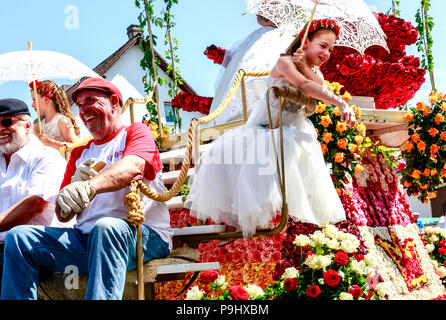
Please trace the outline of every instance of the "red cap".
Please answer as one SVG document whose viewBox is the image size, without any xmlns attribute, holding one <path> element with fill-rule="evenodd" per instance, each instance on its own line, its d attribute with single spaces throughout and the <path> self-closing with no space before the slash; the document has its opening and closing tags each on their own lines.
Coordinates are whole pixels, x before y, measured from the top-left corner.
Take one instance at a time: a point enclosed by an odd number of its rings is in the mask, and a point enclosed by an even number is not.
<svg viewBox="0 0 446 320">
<path fill-rule="evenodd" d="M 71 97 L 72 101 L 76 103 L 76 99 L 79 94 L 80 93 L 87 90 L 96 90 L 104 92 L 108 94 L 116 94 L 119 99 L 120 105 L 123 106 L 123 100 L 122 95 L 119 89 L 113 84 L 109 81 L 103 78 L 89 78 L 85 80 L 72 92 Z"/>
</svg>

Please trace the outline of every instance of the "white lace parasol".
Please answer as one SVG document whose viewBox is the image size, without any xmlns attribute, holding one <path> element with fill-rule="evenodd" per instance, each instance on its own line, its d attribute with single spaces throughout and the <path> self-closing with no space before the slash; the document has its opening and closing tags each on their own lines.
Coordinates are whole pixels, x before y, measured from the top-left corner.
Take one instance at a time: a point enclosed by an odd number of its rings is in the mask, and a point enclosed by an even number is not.
<svg viewBox="0 0 446 320">
<path fill-rule="evenodd" d="M 34 80 L 59 79 L 69 79 L 73 81 L 79 80 L 83 77 L 100 77 L 98 74 L 76 59 L 62 53 L 50 51 L 29 50 L 27 51 L 19 51 L 6 53 L 0 55 L 0 84 L 11 81 L 23 81 L 30 82 Z"/>
<path fill-rule="evenodd" d="M 335 20 L 340 28 L 340 34 L 336 44 L 338 46 L 343 46 L 352 48 L 363 54 L 366 49 L 371 46 L 376 45 L 383 47 L 388 51 L 385 35 L 372 11 L 363 0 L 319 0 L 313 19 L 323 19 L 327 18 Z M 246 13 L 258 14 L 270 20 L 275 23 L 282 33 L 291 32 L 297 35 L 309 20 L 315 4 L 315 0 L 245 0 L 247 4 L 247 9 Z"/>
</svg>

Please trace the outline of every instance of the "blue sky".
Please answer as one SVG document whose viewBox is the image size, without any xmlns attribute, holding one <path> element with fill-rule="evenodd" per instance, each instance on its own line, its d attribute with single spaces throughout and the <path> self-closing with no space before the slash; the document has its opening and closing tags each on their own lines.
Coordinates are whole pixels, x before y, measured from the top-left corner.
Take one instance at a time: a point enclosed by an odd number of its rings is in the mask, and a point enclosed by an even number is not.
<svg viewBox="0 0 446 320">
<path fill-rule="evenodd" d="M 88 66 L 93 68 L 115 51 L 127 41 L 126 28 L 132 24 L 137 24 L 139 11 L 134 4 L 134 0 L 44 0 L 38 1 L 24 0 L 2 1 L 0 16 L 0 54 L 13 51 L 27 50 L 27 42 L 32 40 L 33 50 L 47 50 L 63 52 L 76 58 Z M 227 48 L 232 42 L 240 40 L 258 27 L 254 15 L 241 15 L 247 9 L 244 0 L 181 0 L 173 9 L 176 25 L 172 33 L 179 42 L 179 68 L 182 76 L 201 96 L 214 96 L 214 84 L 220 67 L 205 57 L 203 52 L 207 45 L 214 44 Z M 432 0 L 430 14 L 434 19 L 435 26 L 433 32 L 434 46 L 433 50 L 435 66 L 434 73 L 438 91 L 446 91 L 446 62 L 442 56 L 445 46 L 442 33 L 446 30 L 446 21 L 442 17 L 446 9 L 446 1 Z M 0 98 L 13 97 L 21 99 L 30 104 L 29 90 L 25 82 L 12 82 L 0 85 Z M 415 14 L 420 4 L 420 0 L 401 0 L 401 17 L 415 24 Z M 391 6 L 392 0 L 365 0 L 375 11 L 386 12 Z M 412 103 L 425 98 L 430 90 L 430 83 L 428 78 Z M 160 39 L 156 49 L 163 55 L 165 49 L 161 44 L 165 33 L 154 27 L 154 32 Z M 420 56 L 414 44 L 406 49 L 410 55 Z M 163 1 L 157 0 L 155 13 L 159 15 Z M 71 81 L 56 81 L 60 84 L 71 84 Z"/>
</svg>

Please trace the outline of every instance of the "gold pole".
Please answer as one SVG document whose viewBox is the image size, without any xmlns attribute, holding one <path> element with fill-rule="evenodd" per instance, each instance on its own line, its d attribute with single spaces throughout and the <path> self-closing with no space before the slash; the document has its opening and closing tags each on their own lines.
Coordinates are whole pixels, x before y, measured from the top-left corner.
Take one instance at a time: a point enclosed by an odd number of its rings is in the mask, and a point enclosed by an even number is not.
<svg viewBox="0 0 446 320">
<path fill-rule="evenodd" d="M 312 13 L 308 22 L 307 25 L 304 35 L 303 39 L 302 40 L 300 49 L 302 49 L 304 45 L 305 41 L 307 38 L 311 22 L 313 21 L 314 16 L 317 6 L 319 2 L 319 0 L 314 0 L 315 2 L 314 7 L 312 11 Z"/>
<path fill-rule="evenodd" d="M 143 265 L 144 267 L 143 261 L 143 257 L 142 238 L 141 225 L 140 223 L 137 227 L 137 247 L 136 245 L 137 253 L 136 251 L 137 259 L 137 271 L 138 293 L 138 300 L 145 300 L 144 285 L 144 274 Z"/>
<path fill-rule="evenodd" d="M 35 102 L 37 115 L 38 123 L 38 129 L 39 133 L 42 133 L 42 130 L 40 117 L 40 113 L 38 99 L 38 95 L 36 86 L 35 79 L 33 79 L 33 88 L 35 96 Z M 32 45 L 31 41 L 28 41 L 28 50 L 31 51 L 32 51 Z"/>
<path fill-rule="evenodd" d="M 152 29 L 151 31 L 150 13 L 148 9 L 148 1 L 144 0 L 147 23 L 149 35 L 149 40 L 150 48 L 152 52 L 152 66 L 154 73 L 154 83 L 156 99 L 156 103 L 158 116 L 158 125 L 160 133 L 160 139 L 164 137 L 162 126 L 161 118 L 160 103 L 159 98 L 158 81 L 156 69 L 157 67 L 155 60 L 155 52 L 153 48 Z"/>
</svg>

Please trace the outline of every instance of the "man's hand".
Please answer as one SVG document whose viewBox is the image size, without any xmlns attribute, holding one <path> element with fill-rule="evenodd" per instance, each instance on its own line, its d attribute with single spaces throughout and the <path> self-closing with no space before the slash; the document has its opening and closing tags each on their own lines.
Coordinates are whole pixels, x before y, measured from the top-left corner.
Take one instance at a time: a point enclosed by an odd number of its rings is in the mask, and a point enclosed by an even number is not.
<svg viewBox="0 0 446 320">
<path fill-rule="evenodd" d="M 90 185 L 89 181 L 76 181 L 64 187 L 59 193 L 57 201 L 61 209 L 60 214 L 62 218 L 66 218 L 73 211 L 78 213 L 85 209 L 87 205 L 94 197 L 97 191 Z"/>
<path fill-rule="evenodd" d="M 90 158 L 86 160 L 77 168 L 75 173 L 71 179 L 71 182 L 81 181 L 85 181 L 90 179 L 97 175 L 98 173 L 103 167 L 97 168 L 97 166 L 101 164 L 105 165 L 105 163 L 101 161 L 93 167 L 95 160 L 94 158 Z"/>
</svg>

